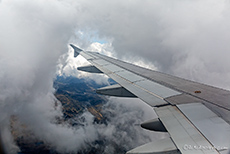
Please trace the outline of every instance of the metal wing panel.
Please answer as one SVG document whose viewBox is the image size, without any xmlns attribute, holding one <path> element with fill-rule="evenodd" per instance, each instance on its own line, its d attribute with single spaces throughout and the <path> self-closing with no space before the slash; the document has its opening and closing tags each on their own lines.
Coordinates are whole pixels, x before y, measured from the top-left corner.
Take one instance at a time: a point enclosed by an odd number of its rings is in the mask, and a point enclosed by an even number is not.
<svg viewBox="0 0 230 154">
<path fill-rule="evenodd" d="M 86 51 L 88 52 L 83 52 L 90 56 L 96 59 L 97 58 L 99 57 L 96 55 L 97 56 L 93 55 L 97 53 Z M 80 54 L 81 54 L 81 53 L 80 52 Z"/>
<path fill-rule="evenodd" d="M 206 106 L 216 114 L 220 116 L 222 118 L 229 124 L 230 124 L 230 91 L 218 88 L 188 80 L 173 76 L 163 73 L 148 69 L 144 68 L 128 63 L 109 57 L 103 55 L 97 54 L 98 57 L 108 61 L 122 68 L 141 76 L 145 78 L 160 84 L 169 88 L 180 92 L 184 94 L 183 95 L 171 96 L 170 98 L 166 98 L 167 102 L 169 102 L 174 105 L 179 104 L 192 102 L 192 100 L 199 100 L 199 102 L 205 102 L 205 106 Z M 199 91 L 202 93 L 195 93 L 195 91 Z"/>
<path fill-rule="evenodd" d="M 80 53 L 85 59 L 89 60 L 90 59 L 94 59 L 94 57 L 90 55 L 85 53 L 86 52 L 80 52 Z"/>
<path fill-rule="evenodd" d="M 95 60 L 89 59 L 91 60 L 87 60 L 101 71 L 106 74 L 113 73 L 111 71 L 107 69 L 95 62 Z"/>
<path fill-rule="evenodd" d="M 230 91 L 218 88 L 203 84 L 177 77 L 167 74 L 152 70 L 148 69 L 118 60 L 113 58 L 98 54 L 98 58 L 99 57 L 112 63 L 118 66 L 143 77 L 149 79 L 153 81 L 161 84 L 165 86 L 187 94 L 191 95 L 200 99 L 216 105 L 229 111 L 230 111 Z M 201 93 L 194 93 L 195 91 L 199 91 L 200 89 Z"/>
<path fill-rule="evenodd" d="M 146 79 L 129 71 L 124 70 L 126 71 L 117 72 L 116 74 L 125 79 L 131 82 L 136 82 L 137 81 L 144 80 Z"/>
<path fill-rule="evenodd" d="M 181 153 L 188 154 L 198 153 L 201 154 L 211 154 L 218 153 L 215 149 L 200 133 L 187 119 L 175 106 L 164 106 L 166 107 L 154 108 L 159 118 L 162 122 L 168 131 L 174 142 Z M 210 146 L 210 149 L 206 149 L 209 148 Z"/>
<path fill-rule="evenodd" d="M 153 106 L 157 106 L 161 105 L 168 104 L 167 102 L 160 98 L 153 95 L 149 93 L 143 89 L 140 89 L 142 88 L 136 86 L 132 83 L 120 77 L 115 74 L 108 74 L 108 76 L 117 82 L 123 87 L 138 97 L 149 105 L 153 107 Z"/>
<path fill-rule="evenodd" d="M 141 81 L 135 83 L 135 84 L 141 87 L 145 87 L 145 89 L 153 93 L 155 93 L 159 96 L 163 98 L 166 98 L 172 96 L 182 94 L 176 91 L 161 85 L 157 83 L 153 82 L 149 80 L 143 80 Z"/>
<path fill-rule="evenodd" d="M 80 52 L 83 56 L 83 57 L 88 55 L 88 61 L 94 65 L 100 70 L 117 82 L 123 87 L 135 95 L 154 108 L 160 119 L 168 131 L 179 150 L 183 153 L 194 153 L 194 149 L 196 153 L 217 153 L 214 145 L 220 144 L 222 140 L 219 140 L 209 143 L 208 140 L 213 140 L 219 137 L 210 135 L 210 132 L 215 134 L 216 128 L 226 133 L 225 140 L 222 141 L 228 143 L 230 136 L 230 128 L 228 123 L 230 112 L 230 92 L 225 90 L 216 88 L 202 84 L 172 76 L 162 73 L 150 70 L 124 62 L 96 53 L 88 52 Z M 195 102 L 201 102 L 205 104 L 204 109 L 202 106 L 197 109 L 191 106 L 184 106 Z M 205 125 L 213 128 L 205 134 Z M 199 121 L 196 119 L 196 114 L 205 117 Z M 191 146 L 192 150 L 184 148 L 185 144 Z M 221 116 L 225 121 L 215 115 L 215 113 Z M 207 147 L 209 147 L 213 150 L 207 152 Z M 204 146 L 205 148 L 198 149 L 200 146 Z M 200 91 L 200 93 L 196 93 L 195 91 Z M 227 118 L 223 116 L 228 114 Z M 208 110 L 212 113 L 206 112 Z M 204 121 L 209 121 L 207 122 L 201 123 Z M 178 107 L 172 105 L 177 105 Z"/>
<path fill-rule="evenodd" d="M 93 61 L 93 62 L 101 66 L 107 65 L 111 64 L 111 63 L 102 59 L 96 59 L 91 61 Z"/>
<path fill-rule="evenodd" d="M 153 142 L 151 142 L 136 148 L 131 150 L 126 153 L 127 154 L 180 154 L 180 152 L 179 152 L 171 139 L 172 138 L 166 138 Z"/>
<path fill-rule="evenodd" d="M 117 66 L 113 64 L 108 64 L 110 65 L 103 66 L 104 68 L 111 71 L 112 72 L 124 71 L 124 69 Z"/>
<path fill-rule="evenodd" d="M 216 148 L 221 151 L 221 150 L 225 150 L 229 148 L 230 144 L 230 125 L 223 120 L 210 110 L 202 104 L 200 103 L 194 103 L 190 104 L 182 104 L 177 106 L 194 125 Z M 194 111 L 196 111 L 195 113 L 194 115 Z"/>
<path fill-rule="evenodd" d="M 122 68 L 106 60 L 100 58 L 99 54 L 94 54 L 86 52 L 83 53 L 86 54 L 93 55 L 95 59 L 89 59 L 88 61 L 97 67 L 98 69 L 106 74 L 126 89 L 138 97 L 149 105 L 153 107 L 154 106 L 156 106 L 168 104 L 169 103 L 164 100 L 164 98 L 171 96 L 180 94 L 180 93 L 170 89 L 166 87 L 153 82 L 132 72 L 125 70 Z"/>
</svg>

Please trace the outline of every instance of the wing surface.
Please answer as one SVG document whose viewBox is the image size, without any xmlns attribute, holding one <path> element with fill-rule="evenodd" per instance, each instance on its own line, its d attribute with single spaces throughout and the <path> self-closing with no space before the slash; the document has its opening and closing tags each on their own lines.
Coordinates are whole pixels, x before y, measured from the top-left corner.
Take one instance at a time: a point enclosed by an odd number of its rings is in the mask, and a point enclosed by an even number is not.
<svg viewBox="0 0 230 154">
<path fill-rule="evenodd" d="M 154 109 L 158 117 L 142 124 L 143 128 L 155 131 L 168 132 L 170 136 L 168 139 L 164 139 L 155 143 L 152 142 L 129 151 L 128 154 L 143 153 L 181 153 L 185 154 L 194 153 L 228 153 L 230 145 L 230 92 L 226 90 L 191 81 L 152 70 L 144 68 L 93 52 L 83 51 L 73 45 L 71 45 L 75 51 L 75 55 L 80 54 L 93 65 L 80 68 L 78 69 L 93 73 L 103 73 L 107 75 L 119 84 L 102 88 L 97 90 L 98 93 L 112 96 L 131 97 L 138 97 Z"/>
</svg>

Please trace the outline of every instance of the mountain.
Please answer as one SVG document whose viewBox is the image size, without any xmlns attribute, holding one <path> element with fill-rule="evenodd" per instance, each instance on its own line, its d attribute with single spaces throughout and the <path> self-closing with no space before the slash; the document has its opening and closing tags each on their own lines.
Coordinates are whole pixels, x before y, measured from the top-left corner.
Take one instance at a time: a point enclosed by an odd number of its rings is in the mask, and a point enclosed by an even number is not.
<svg viewBox="0 0 230 154">
<path fill-rule="evenodd" d="M 64 116 L 63 119 L 66 121 L 72 118 L 79 116 L 87 109 L 91 114 L 95 116 L 95 123 L 104 123 L 106 118 L 103 117 L 102 113 L 100 113 L 102 105 L 106 103 L 107 100 L 106 97 L 96 94 L 95 89 L 102 87 L 107 85 L 105 84 L 98 84 L 94 81 L 89 79 L 80 79 L 72 76 L 68 77 L 61 76 L 57 76 L 56 80 L 55 80 L 53 85 L 56 90 L 55 95 L 57 99 L 61 102 Z M 21 151 L 17 154 L 25 154 L 32 153 L 37 154 L 41 153 L 46 154 L 60 154 L 53 149 L 48 145 L 47 145 L 41 140 L 35 138 L 31 141 L 32 132 L 26 129 L 27 127 L 22 124 L 21 123 L 21 127 L 25 130 L 19 131 L 13 127 L 18 122 L 17 117 L 11 117 L 11 124 L 13 129 L 12 132 L 14 138 Z M 89 150 L 83 150 L 78 153 L 91 153 L 94 151 L 98 151 L 93 148 Z M 81 123 L 71 122 L 72 126 L 81 125 Z M 100 144 L 104 141 L 95 141 L 94 145 L 95 144 Z M 112 84 L 116 83 L 111 80 L 108 81 Z M 62 120 L 59 121 L 62 122 Z"/>
<path fill-rule="evenodd" d="M 103 104 L 107 101 L 106 97 L 96 94 L 95 90 L 100 87 L 107 86 L 104 84 L 100 85 L 95 82 L 96 81 L 85 79 L 80 79 L 72 76 L 68 77 L 58 76 L 56 80 L 54 82 L 54 86 L 56 90 L 55 96 L 62 104 L 63 108 L 63 112 L 66 118 L 70 118 L 76 116 L 76 114 L 78 114 L 83 113 L 83 112 L 86 108 L 99 120 L 102 118 L 98 111 Z"/>
<path fill-rule="evenodd" d="M 12 133 L 15 141 L 21 150 L 20 154 L 73 154 L 71 153 L 80 154 L 118 154 L 122 154 L 131 149 L 137 146 L 151 141 L 149 134 L 146 134 L 136 125 L 143 120 L 144 111 L 137 106 L 134 105 L 126 107 L 123 103 L 113 102 L 106 97 L 95 93 L 95 89 L 106 86 L 106 84 L 98 84 L 94 81 L 86 78 L 84 79 L 80 79 L 72 76 L 68 77 L 58 76 L 53 85 L 56 90 L 55 95 L 62 105 L 63 117 L 57 117 L 57 124 L 66 124 L 71 127 L 76 131 L 80 130 L 83 137 L 84 146 L 74 152 L 66 153 L 60 153 L 48 143 L 39 139 L 23 124 L 16 124 L 19 122 L 16 117 L 12 117 L 11 123 Z M 109 79 L 109 84 L 115 84 L 115 81 Z M 92 139 L 91 136 L 97 136 Z M 67 145 L 66 149 L 68 149 Z"/>
</svg>

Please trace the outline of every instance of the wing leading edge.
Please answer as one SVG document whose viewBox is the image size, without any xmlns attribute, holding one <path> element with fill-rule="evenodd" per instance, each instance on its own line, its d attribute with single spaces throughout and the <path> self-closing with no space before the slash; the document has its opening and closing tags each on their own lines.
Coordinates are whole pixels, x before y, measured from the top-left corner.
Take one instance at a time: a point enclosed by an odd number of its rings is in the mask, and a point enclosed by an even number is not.
<svg viewBox="0 0 230 154">
<path fill-rule="evenodd" d="M 87 67 L 79 68 L 80 70 L 93 73 L 103 73 L 107 75 L 119 84 L 103 88 L 97 90 L 98 93 L 112 96 L 131 97 L 138 97 L 153 108 L 158 115 L 158 119 L 154 119 L 147 123 L 148 128 L 155 131 L 165 130 L 169 133 L 170 137 L 157 143 L 149 143 L 136 148 L 128 152 L 128 154 L 143 153 L 222 153 L 226 153 L 229 151 L 230 139 L 230 102 L 230 91 L 225 90 L 202 84 L 180 78 L 144 68 L 93 52 L 86 52 L 72 45 L 71 46 L 74 50 L 75 55 L 80 54 L 89 61 L 92 65 Z"/>
</svg>

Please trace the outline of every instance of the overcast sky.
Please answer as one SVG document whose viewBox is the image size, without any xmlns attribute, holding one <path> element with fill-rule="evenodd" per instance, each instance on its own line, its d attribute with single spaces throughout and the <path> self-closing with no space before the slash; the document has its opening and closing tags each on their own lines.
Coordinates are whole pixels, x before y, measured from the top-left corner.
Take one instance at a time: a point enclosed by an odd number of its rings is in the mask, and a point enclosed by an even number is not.
<svg viewBox="0 0 230 154">
<path fill-rule="evenodd" d="M 12 115 L 18 115 L 26 124 L 34 124 L 34 121 L 41 125 L 40 130 L 34 126 L 33 131 L 43 139 L 52 142 L 50 139 L 58 134 L 60 138 L 73 136 L 74 132 L 67 127 L 57 126 L 50 122 L 54 117 L 62 114 L 60 109 L 53 110 L 54 100 L 52 84 L 57 72 L 65 75 L 89 76 L 76 71 L 76 66 L 88 64 L 80 57 L 73 59 L 72 54 L 73 51 L 68 47 L 68 43 L 73 43 L 82 48 L 88 50 L 96 51 L 147 67 L 167 73 L 224 88 L 230 89 L 230 46 L 229 42 L 230 38 L 230 2 L 227 0 L 220 1 L 212 0 L 139 0 L 129 0 L 125 1 L 117 0 L 96 0 L 92 1 L 82 0 L 38 0 L 34 1 L 28 0 L 0 0 L 0 7 L 0 119 L 2 136 L 8 137 L 7 142 L 13 143 L 9 131 L 9 117 Z M 48 131 L 51 127 L 53 131 L 48 134 L 38 134 L 41 130 Z M 85 141 L 74 138 L 71 141 L 77 141 L 79 145 Z M 11 144 L 10 150 L 16 151 L 17 147 Z M 98 82 L 106 82 L 106 78 L 102 77 Z M 59 132 L 66 132 L 64 135 Z M 56 143 L 57 146 L 63 143 Z M 90 77 L 95 79 L 95 75 Z"/>
<path fill-rule="evenodd" d="M 96 41 L 105 45 L 103 48 L 113 53 L 112 55 L 127 61 L 140 61 L 140 63 L 146 64 L 152 68 L 168 73 L 205 83 L 225 88 L 230 88 L 230 68 L 229 66 L 230 62 L 228 59 L 230 46 L 228 42 L 230 37 L 229 32 L 230 18 L 229 1 L 202 0 L 198 1 L 184 0 L 180 0 L 172 1 L 168 0 L 162 1 L 158 0 L 154 1 L 150 0 L 140 1 L 108 1 L 99 0 L 95 1 L 79 1 L 74 3 L 78 9 L 76 18 L 75 20 L 78 26 L 75 32 L 76 36 L 72 39 L 74 43 L 85 49 L 89 49 L 89 44 Z"/>
</svg>

